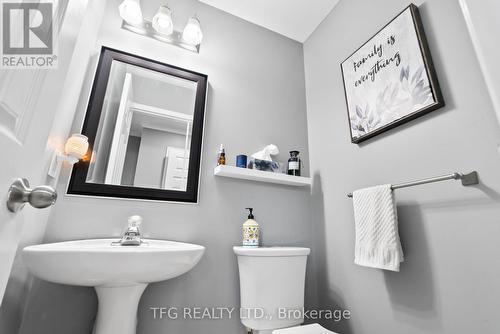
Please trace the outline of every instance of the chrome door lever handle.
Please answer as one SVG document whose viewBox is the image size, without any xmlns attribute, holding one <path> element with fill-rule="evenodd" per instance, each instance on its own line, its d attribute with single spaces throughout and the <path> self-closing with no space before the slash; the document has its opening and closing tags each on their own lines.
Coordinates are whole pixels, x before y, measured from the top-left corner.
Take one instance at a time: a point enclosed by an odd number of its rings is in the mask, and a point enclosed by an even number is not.
<svg viewBox="0 0 500 334">
<path fill-rule="evenodd" d="M 7 209 L 12 212 L 17 212 L 23 208 L 25 203 L 30 203 L 30 205 L 36 208 L 45 208 L 54 204 L 57 199 L 57 193 L 55 189 L 49 186 L 44 185 L 33 188 L 34 189 L 29 188 L 29 184 L 28 180 L 19 178 L 14 181 L 10 187 L 7 197 Z"/>
</svg>

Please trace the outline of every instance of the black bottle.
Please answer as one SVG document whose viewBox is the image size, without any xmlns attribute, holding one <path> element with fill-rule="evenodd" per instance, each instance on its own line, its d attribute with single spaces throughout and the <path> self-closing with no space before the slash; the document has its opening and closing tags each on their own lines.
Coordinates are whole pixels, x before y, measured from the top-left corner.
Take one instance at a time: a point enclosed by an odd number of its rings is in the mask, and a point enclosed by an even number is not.
<svg viewBox="0 0 500 334">
<path fill-rule="evenodd" d="M 300 151 L 290 151 L 290 158 L 288 159 L 287 174 L 289 175 L 300 176 L 301 174 L 301 161 L 299 157 L 298 158 L 299 152 Z"/>
</svg>

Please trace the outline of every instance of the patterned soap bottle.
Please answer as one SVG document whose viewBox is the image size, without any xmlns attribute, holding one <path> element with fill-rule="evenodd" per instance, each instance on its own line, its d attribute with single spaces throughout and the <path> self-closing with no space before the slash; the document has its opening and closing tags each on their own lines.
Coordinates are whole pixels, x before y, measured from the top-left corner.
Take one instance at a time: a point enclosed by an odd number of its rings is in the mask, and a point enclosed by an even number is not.
<svg viewBox="0 0 500 334">
<path fill-rule="evenodd" d="M 243 240 L 242 245 L 245 247 L 259 247 L 259 240 L 260 234 L 259 225 L 254 219 L 253 208 L 246 208 L 249 212 L 248 219 L 243 225 Z"/>
</svg>

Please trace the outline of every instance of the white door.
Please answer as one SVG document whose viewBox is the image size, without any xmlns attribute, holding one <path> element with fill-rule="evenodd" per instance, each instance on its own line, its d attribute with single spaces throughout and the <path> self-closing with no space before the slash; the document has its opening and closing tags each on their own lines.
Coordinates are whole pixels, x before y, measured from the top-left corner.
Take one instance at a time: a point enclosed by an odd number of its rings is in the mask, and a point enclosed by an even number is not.
<svg viewBox="0 0 500 334">
<path fill-rule="evenodd" d="M 47 181 L 44 175 L 47 171 L 44 165 L 44 159 L 48 136 L 53 124 L 54 118 L 65 93 L 65 87 L 70 81 L 68 77 L 73 55 L 83 19 L 88 5 L 88 1 L 60 0 L 54 2 L 57 23 L 59 27 L 59 34 L 53 37 L 58 39 L 59 46 L 58 59 L 58 69 L 19 70 L 19 69 L 0 70 L 0 203 L 0 300 L 3 299 L 5 289 L 22 230 L 27 210 L 36 210 L 31 208 L 25 208 L 17 213 L 12 213 L 7 210 L 6 203 L 6 194 L 14 178 L 27 178 L 33 187 Z M 68 113 L 75 110 L 67 110 Z"/>
<path fill-rule="evenodd" d="M 162 183 L 163 189 L 185 191 L 187 186 L 187 181 L 189 161 L 189 152 L 184 149 L 172 147 L 168 147 L 165 159 L 164 168 L 163 179 Z"/>
</svg>

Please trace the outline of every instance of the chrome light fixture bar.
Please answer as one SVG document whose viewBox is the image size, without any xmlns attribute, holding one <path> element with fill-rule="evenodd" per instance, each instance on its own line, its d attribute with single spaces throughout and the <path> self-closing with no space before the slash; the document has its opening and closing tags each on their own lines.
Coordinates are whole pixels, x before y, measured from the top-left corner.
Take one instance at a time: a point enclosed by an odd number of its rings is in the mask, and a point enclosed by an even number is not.
<svg viewBox="0 0 500 334">
<path fill-rule="evenodd" d="M 159 41 L 173 45 L 184 49 L 192 52 L 199 53 L 200 45 L 194 45 L 187 42 L 182 38 L 182 33 L 177 31 L 173 31 L 173 33 L 169 35 L 160 34 L 153 28 L 151 22 L 146 20 L 139 26 L 130 24 L 125 21 L 122 22 L 122 28 L 131 32 L 147 37 L 155 39 Z"/>
<path fill-rule="evenodd" d="M 158 11 L 151 21 L 145 20 L 142 16 L 139 0 L 124 0 L 119 7 L 120 16 L 122 17 L 122 29 L 147 37 L 185 49 L 192 52 L 199 53 L 201 42 L 203 38 L 203 34 L 201 30 L 200 22 L 197 17 L 191 17 L 182 32 L 174 30 L 173 26 L 172 15 L 170 8 L 164 5 L 160 6 Z"/>
</svg>

